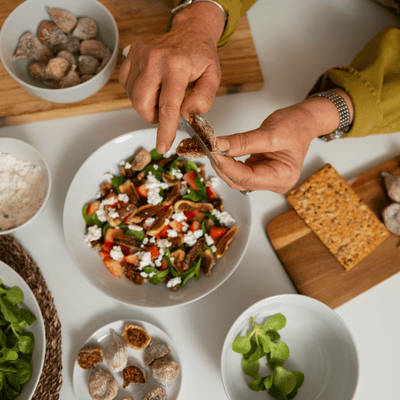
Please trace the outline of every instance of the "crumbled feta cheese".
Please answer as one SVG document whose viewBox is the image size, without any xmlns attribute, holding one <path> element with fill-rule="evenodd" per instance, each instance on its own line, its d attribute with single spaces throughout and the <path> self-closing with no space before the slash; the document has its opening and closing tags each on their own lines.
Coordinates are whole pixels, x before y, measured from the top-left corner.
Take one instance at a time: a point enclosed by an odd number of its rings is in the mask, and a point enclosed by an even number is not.
<svg viewBox="0 0 400 400">
<path fill-rule="evenodd" d="M 131 169 L 132 165 L 128 162 L 126 162 L 124 166 L 125 169 Z"/>
<path fill-rule="evenodd" d="M 211 249 L 213 253 L 215 253 L 217 249 L 215 245 L 213 245 Z"/>
<path fill-rule="evenodd" d="M 181 197 L 185 195 L 188 191 L 188 185 L 186 181 L 181 181 L 180 194 Z"/>
<path fill-rule="evenodd" d="M 155 263 L 156 267 L 161 267 L 162 264 L 160 260 L 157 258 L 154 263 Z"/>
<path fill-rule="evenodd" d="M 114 246 L 110 252 L 110 257 L 114 259 L 115 260 L 117 260 L 124 257 L 124 255 L 120 246 Z"/>
<path fill-rule="evenodd" d="M 102 234 L 102 229 L 96 225 L 91 225 L 93 226 L 89 226 L 87 234 L 85 236 L 85 241 L 89 243 L 90 242 L 95 241 L 101 238 Z"/>
<path fill-rule="evenodd" d="M 208 185 L 214 188 L 216 188 L 218 184 L 218 180 L 217 177 L 212 177 L 208 180 L 207 185 Z"/>
<path fill-rule="evenodd" d="M 147 179 L 145 184 L 147 191 L 147 200 L 149 204 L 151 204 L 155 205 L 160 203 L 163 199 L 160 195 L 159 192 L 159 188 L 166 189 L 170 186 L 165 182 L 159 182 L 154 175 L 150 172 L 149 172 L 147 176 Z"/>
<path fill-rule="evenodd" d="M 164 154 L 163 155 L 164 158 L 168 158 L 175 154 L 176 153 L 174 149 L 171 147 L 169 151 Z"/>
<path fill-rule="evenodd" d="M 215 209 L 210 213 L 213 215 L 217 218 L 219 222 L 229 226 L 229 225 L 235 221 L 230 214 L 226 211 L 221 212 Z"/>
<path fill-rule="evenodd" d="M 125 193 L 120 193 L 118 196 L 118 200 L 125 202 L 123 203 L 127 203 L 129 202 L 129 198 L 127 194 Z"/>
<path fill-rule="evenodd" d="M 204 178 L 202 176 L 200 179 L 201 182 L 204 182 Z"/>
<path fill-rule="evenodd" d="M 110 184 L 112 181 L 113 176 L 112 174 L 107 172 L 107 173 L 104 174 L 104 176 Z"/>
<path fill-rule="evenodd" d="M 117 211 L 115 210 L 117 209 L 111 208 L 110 207 L 108 214 L 111 218 L 116 219 L 120 216 L 119 215 Z"/>
<path fill-rule="evenodd" d="M 182 179 L 183 175 L 183 174 L 180 170 L 176 168 L 172 168 L 171 171 L 171 175 L 177 178 L 178 179 Z"/>
<path fill-rule="evenodd" d="M 139 251 L 141 252 L 136 253 L 138 256 L 139 262 L 140 260 L 139 269 L 141 270 L 146 266 L 151 266 L 153 267 L 154 265 L 151 259 L 151 253 L 149 252 Z"/>
<path fill-rule="evenodd" d="M 214 240 L 211 236 L 206 233 L 205 234 L 206 243 L 208 246 L 212 246 L 214 244 Z"/>
<path fill-rule="evenodd" d="M 106 222 L 107 220 L 107 211 L 103 208 L 100 209 L 96 211 L 96 215 L 100 222 Z"/>
<path fill-rule="evenodd" d="M 126 162 L 125 160 L 121 160 L 119 163 L 120 166 L 124 166 Z"/>
<path fill-rule="evenodd" d="M 173 287 L 181 283 L 182 281 L 180 277 L 176 277 L 174 278 L 173 278 L 167 282 L 166 286 L 169 288 Z"/>
<path fill-rule="evenodd" d="M 200 238 L 203 234 L 203 233 L 202 229 L 198 229 L 200 230 L 195 230 L 193 233 L 196 239 Z"/>
<path fill-rule="evenodd" d="M 157 164 L 153 164 L 154 171 L 155 170 L 157 170 L 158 169 L 158 165 Z"/>
<path fill-rule="evenodd" d="M 144 221 L 147 226 L 151 226 L 155 220 L 155 218 L 151 217 L 148 218 Z"/>
<path fill-rule="evenodd" d="M 102 200 L 101 205 L 100 203 L 100 208 L 104 208 L 104 206 L 111 205 L 113 205 L 117 203 L 117 198 L 113 196 L 110 196 L 109 198 Z"/>
<path fill-rule="evenodd" d="M 177 211 L 176 213 L 175 211 L 171 218 L 174 220 L 178 221 L 179 222 L 184 221 L 186 220 L 186 216 L 185 215 L 182 211 Z"/>
<path fill-rule="evenodd" d="M 169 225 L 170 221 L 170 220 L 166 218 L 164 222 L 164 225 Z"/>
<path fill-rule="evenodd" d="M 173 229 L 169 229 L 167 232 L 167 236 L 170 237 L 176 237 L 178 236 L 178 232 Z"/>
<path fill-rule="evenodd" d="M 186 232 L 189 228 L 189 224 L 184 221 L 182 221 L 182 232 Z"/>
<path fill-rule="evenodd" d="M 167 239 L 159 239 L 157 242 L 157 246 L 159 247 L 160 253 L 165 251 L 165 248 L 167 248 L 171 246 L 173 244 Z"/>
<path fill-rule="evenodd" d="M 188 244 L 190 246 L 194 246 L 194 245 L 197 241 L 197 239 L 192 231 L 189 231 L 188 233 L 184 235 L 184 243 Z"/>
<path fill-rule="evenodd" d="M 145 237 L 142 242 L 143 244 L 147 244 L 149 240 L 148 237 Z"/>
<path fill-rule="evenodd" d="M 96 194 L 95 198 L 98 199 L 102 197 L 102 192 L 100 191 L 99 190 Z"/>
<path fill-rule="evenodd" d="M 154 236 L 150 238 L 149 242 L 151 243 L 155 243 L 156 242 L 156 238 Z"/>
<path fill-rule="evenodd" d="M 130 224 L 129 226 L 128 224 L 128 228 L 129 230 L 138 231 L 142 231 L 143 229 L 144 228 L 138 225 L 136 225 Z"/>
</svg>

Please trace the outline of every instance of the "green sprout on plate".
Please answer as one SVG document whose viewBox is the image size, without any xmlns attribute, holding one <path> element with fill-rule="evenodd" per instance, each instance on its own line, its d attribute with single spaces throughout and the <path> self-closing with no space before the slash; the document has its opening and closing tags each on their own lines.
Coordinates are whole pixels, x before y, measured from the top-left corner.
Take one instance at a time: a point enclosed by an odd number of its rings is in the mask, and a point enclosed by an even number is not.
<svg viewBox="0 0 400 400">
<path fill-rule="evenodd" d="M 282 365 L 289 357 L 289 348 L 286 343 L 280 340 L 280 335 L 277 331 L 283 329 L 286 324 L 286 317 L 279 313 L 269 317 L 263 325 L 257 325 L 253 316 L 251 319 L 252 330 L 247 332 L 245 336 L 237 336 L 232 344 L 232 350 L 243 355 L 241 364 L 243 372 L 254 379 L 253 381 L 248 384 L 249 388 L 254 391 L 262 391 L 267 390 L 272 397 L 277 400 L 292 400 L 297 394 L 298 389 L 301 387 L 304 381 L 304 374 L 299 371 L 287 371 Z M 258 360 L 266 356 L 267 360 L 267 364 L 273 373 L 264 377 L 259 376 L 260 361 Z"/>
</svg>

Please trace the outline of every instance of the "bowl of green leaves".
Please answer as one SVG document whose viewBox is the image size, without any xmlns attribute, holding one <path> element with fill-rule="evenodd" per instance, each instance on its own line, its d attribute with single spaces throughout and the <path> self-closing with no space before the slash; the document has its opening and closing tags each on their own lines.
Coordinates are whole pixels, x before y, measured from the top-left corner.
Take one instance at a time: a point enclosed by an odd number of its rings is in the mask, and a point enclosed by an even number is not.
<svg viewBox="0 0 400 400">
<path fill-rule="evenodd" d="M 240 315 L 228 332 L 223 347 L 221 359 L 222 380 L 227 397 L 231 400 L 253 399 L 300 400 L 353 400 L 357 385 L 359 370 L 357 349 L 351 332 L 341 317 L 333 310 L 321 302 L 303 295 L 290 294 L 270 297 L 255 303 Z"/>
<path fill-rule="evenodd" d="M 12 268 L 0 261 L 0 399 L 9 400 L 17 397 L 26 400 L 31 399 L 34 393 L 40 378 L 43 366 L 45 354 L 45 329 L 40 309 L 34 295 L 27 284 Z"/>
</svg>

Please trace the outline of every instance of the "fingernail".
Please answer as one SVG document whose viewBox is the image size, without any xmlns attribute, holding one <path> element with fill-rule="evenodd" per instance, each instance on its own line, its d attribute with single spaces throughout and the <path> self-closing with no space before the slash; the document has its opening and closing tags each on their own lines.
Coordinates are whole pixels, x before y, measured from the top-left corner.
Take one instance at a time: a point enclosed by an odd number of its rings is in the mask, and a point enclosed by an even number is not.
<svg viewBox="0 0 400 400">
<path fill-rule="evenodd" d="M 224 152 L 228 152 L 230 147 L 230 145 L 229 140 L 222 138 L 217 138 L 216 141 L 216 145 L 217 149 Z"/>
<path fill-rule="evenodd" d="M 167 152 L 167 147 L 165 143 L 163 142 L 157 142 L 156 147 L 157 152 L 161 154 L 163 154 Z"/>
</svg>

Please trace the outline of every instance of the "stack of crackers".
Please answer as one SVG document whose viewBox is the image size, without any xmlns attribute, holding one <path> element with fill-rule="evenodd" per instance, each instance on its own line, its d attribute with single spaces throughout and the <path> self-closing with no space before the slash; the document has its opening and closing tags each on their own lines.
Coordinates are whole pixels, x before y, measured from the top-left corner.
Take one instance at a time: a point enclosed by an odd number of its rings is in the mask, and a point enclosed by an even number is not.
<svg viewBox="0 0 400 400">
<path fill-rule="evenodd" d="M 286 198 L 298 214 L 319 238 L 345 269 L 349 270 L 352 268 L 369 254 L 391 234 L 385 226 L 360 198 L 351 187 L 331 165 L 327 164 L 304 182 L 287 194 Z"/>
</svg>

